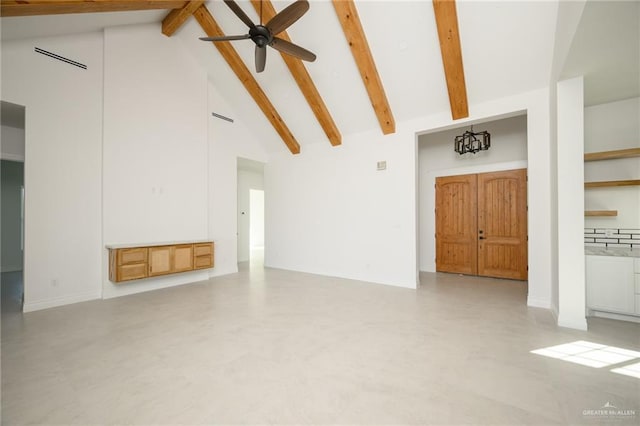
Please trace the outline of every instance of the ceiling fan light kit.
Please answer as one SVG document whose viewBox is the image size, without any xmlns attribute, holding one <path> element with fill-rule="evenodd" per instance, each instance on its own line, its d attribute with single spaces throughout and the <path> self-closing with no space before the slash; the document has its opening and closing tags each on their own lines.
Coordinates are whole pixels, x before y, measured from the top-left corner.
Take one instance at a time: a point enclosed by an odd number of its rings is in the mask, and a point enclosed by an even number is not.
<svg viewBox="0 0 640 426">
<path fill-rule="evenodd" d="M 473 125 L 470 130 L 466 131 L 461 135 L 455 137 L 454 146 L 454 151 L 461 155 L 468 153 L 472 153 L 475 154 L 480 151 L 484 151 L 490 149 L 490 135 L 488 131 L 477 132 L 473 132 Z"/>
<path fill-rule="evenodd" d="M 206 41 L 217 42 L 250 39 L 255 43 L 255 60 L 256 72 L 259 73 L 264 70 L 266 63 L 266 46 L 269 46 L 283 53 L 291 55 L 303 60 L 311 62 L 315 61 L 316 55 L 306 49 L 276 36 L 284 31 L 304 15 L 309 10 L 309 4 L 307 0 L 298 0 L 288 6 L 277 14 L 264 25 L 262 25 L 262 16 L 260 16 L 260 24 L 256 25 L 233 0 L 224 0 L 225 4 L 233 11 L 236 16 L 246 24 L 249 28 L 248 34 L 216 37 L 201 37 L 200 40 Z"/>
</svg>

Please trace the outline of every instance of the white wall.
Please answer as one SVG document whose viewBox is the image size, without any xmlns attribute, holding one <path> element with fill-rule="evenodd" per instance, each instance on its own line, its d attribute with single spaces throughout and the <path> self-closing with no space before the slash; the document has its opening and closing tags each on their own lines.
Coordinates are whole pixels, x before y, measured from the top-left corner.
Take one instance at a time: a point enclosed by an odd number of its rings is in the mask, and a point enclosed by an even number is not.
<svg viewBox="0 0 640 426">
<path fill-rule="evenodd" d="M 260 141 L 255 138 L 248 125 L 243 122 L 240 114 L 236 115 L 230 105 L 220 94 L 213 83 L 209 83 L 209 112 L 214 111 L 234 118 L 234 124 L 209 116 L 209 139 L 210 151 L 209 155 L 211 184 L 209 196 L 210 215 L 209 235 L 216 241 L 216 266 L 209 275 L 214 276 L 237 272 L 238 253 L 237 242 L 238 223 L 237 218 L 238 194 L 238 168 L 237 163 L 239 157 L 261 162 L 267 162 L 268 158 Z"/>
<path fill-rule="evenodd" d="M 13 161 L 19 161 L 24 162 L 25 156 L 25 129 L 2 125 L 0 131 L 1 144 L 0 157 L 1 159 Z"/>
<path fill-rule="evenodd" d="M 588 107 L 584 109 L 584 136 L 585 152 L 596 152 L 640 147 L 640 97 L 626 100 Z M 618 217 L 585 217 L 585 227 L 620 228 L 640 228 L 640 187 L 636 186 L 601 188 L 585 190 L 585 210 L 618 210 Z M 584 163 L 585 181 L 640 179 L 640 158 L 634 158 L 610 160 Z"/>
<path fill-rule="evenodd" d="M 306 146 L 300 155 L 283 154 L 272 157 L 265 167 L 266 218 L 265 259 L 266 266 L 337 276 L 412 288 L 416 286 L 415 221 L 415 138 L 412 132 L 400 129 L 396 134 L 385 137 L 376 129 L 370 132 L 347 136 L 343 134 L 343 144 L 336 148 L 325 142 Z M 376 171 L 376 162 L 385 160 L 388 168 L 383 171 Z"/>
<path fill-rule="evenodd" d="M 573 328 L 587 330 L 585 314 L 585 264 L 583 235 L 584 231 L 584 162 L 583 158 L 584 146 L 584 118 L 583 77 L 560 81 L 557 86 L 557 127 L 558 191 L 558 258 L 559 306 L 558 325 Z"/>
<path fill-rule="evenodd" d="M 489 150 L 473 154 L 458 155 L 453 148 L 454 137 L 469 129 L 468 126 L 419 136 L 419 188 L 420 224 L 419 228 L 420 238 L 420 271 L 435 272 L 435 216 L 434 212 L 435 196 L 435 181 L 436 177 L 522 168 L 526 168 L 527 148 L 527 116 L 514 117 L 474 125 L 474 131 L 488 130 L 491 135 L 491 146 Z"/>
<path fill-rule="evenodd" d="M 186 54 L 177 40 L 162 36 L 159 24 L 110 28 L 105 30 L 104 169 L 103 187 L 104 231 L 104 244 L 140 244 L 208 238 L 208 202 L 207 79 L 205 72 Z M 116 285 L 108 280 L 107 250 L 104 249 L 103 294 L 105 298 L 205 279 L 209 276 L 206 271 L 201 271 Z"/>
<path fill-rule="evenodd" d="M 100 32 L 76 36 L 2 42 L 2 100 L 26 106 L 25 137 L 25 300 L 24 311 L 32 310 L 100 297 L 101 285 L 101 185 L 103 40 Z M 84 70 L 34 52 L 34 45 L 88 65 L 88 69 Z"/>
<path fill-rule="evenodd" d="M 265 262 L 268 266 L 357 279 L 412 288 L 416 286 L 418 266 L 417 259 L 417 134 L 457 127 L 469 120 L 481 120 L 510 114 L 527 112 L 527 125 L 529 184 L 529 228 L 537 230 L 529 238 L 529 305 L 550 308 L 551 256 L 551 170 L 548 88 L 472 106 L 470 119 L 453 122 L 449 112 L 414 120 L 397 123 L 397 133 L 383 137 L 378 129 L 365 133 L 343 136 L 343 146 L 332 148 L 326 142 L 307 146 L 299 156 L 284 154 L 273 156 L 265 168 L 265 190 L 268 195 L 266 206 L 266 233 Z M 376 171 L 376 161 L 387 160 L 387 171 Z"/>
<path fill-rule="evenodd" d="M 26 106 L 26 159 L 25 312 L 95 298 L 116 296 L 189 282 L 237 271 L 236 232 L 237 156 L 266 162 L 266 154 L 240 119 L 233 124 L 212 118 L 210 111 L 228 112 L 228 105 L 178 40 L 167 38 L 161 34 L 159 24 L 108 29 L 103 33 L 7 42 L 2 43 L 2 76 L 3 100 Z M 151 242 L 211 238 L 216 242 L 215 269 L 115 286 L 109 282 L 106 244 Z M 89 69 L 83 70 L 34 53 L 34 45 L 87 64 Z"/>
<path fill-rule="evenodd" d="M 250 231 L 251 217 L 255 213 L 251 211 L 250 194 L 250 189 L 256 189 L 260 190 L 264 189 L 263 174 L 256 171 L 239 169 L 238 174 L 238 262 L 250 261 L 250 242 L 251 238 Z"/>
<path fill-rule="evenodd" d="M 571 1 L 559 2 L 556 23 L 556 28 L 554 40 L 554 52 L 549 82 L 550 92 L 549 102 L 550 118 L 550 136 L 552 173 L 551 198 L 551 209 L 553 213 L 551 219 L 551 232 L 553 242 L 558 240 L 558 217 L 556 213 L 558 209 L 558 168 L 557 119 L 557 83 L 564 68 L 565 63 L 578 27 L 580 23 L 586 0 L 575 0 Z M 558 244 L 552 244 L 551 252 L 552 266 L 551 289 L 551 308 L 557 319 L 559 303 L 558 260 Z"/>
</svg>

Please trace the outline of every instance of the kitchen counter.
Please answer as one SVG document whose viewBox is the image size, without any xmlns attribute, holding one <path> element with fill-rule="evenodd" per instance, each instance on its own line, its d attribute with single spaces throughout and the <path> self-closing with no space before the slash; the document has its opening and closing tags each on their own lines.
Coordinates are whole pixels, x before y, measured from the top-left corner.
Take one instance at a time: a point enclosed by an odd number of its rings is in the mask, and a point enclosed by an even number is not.
<svg viewBox="0 0 640 426">
<path fill-rule="evenodd" d="M 609 248 L 601 247 L 585 246 L 585 255 L 611 256 L 640 258 L 640 247 L 631 249 L 627 248 L 619 248 L 621 247 Z"/>
</svg>

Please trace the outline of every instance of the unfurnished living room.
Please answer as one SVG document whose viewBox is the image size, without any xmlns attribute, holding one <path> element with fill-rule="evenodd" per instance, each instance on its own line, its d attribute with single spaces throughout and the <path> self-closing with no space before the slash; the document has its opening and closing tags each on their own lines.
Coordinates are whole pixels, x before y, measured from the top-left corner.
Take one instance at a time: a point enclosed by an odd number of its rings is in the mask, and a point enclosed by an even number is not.
<svg viewBox="0 0 640 426">
<path fill-rule="evenodd" d="M 637 425 L 640 421 L 640 1 L 329 0 L 0 0 L 1 200 L 1 423 L 8 425 L 216 425 L 220 424 Z"/>
</svg>

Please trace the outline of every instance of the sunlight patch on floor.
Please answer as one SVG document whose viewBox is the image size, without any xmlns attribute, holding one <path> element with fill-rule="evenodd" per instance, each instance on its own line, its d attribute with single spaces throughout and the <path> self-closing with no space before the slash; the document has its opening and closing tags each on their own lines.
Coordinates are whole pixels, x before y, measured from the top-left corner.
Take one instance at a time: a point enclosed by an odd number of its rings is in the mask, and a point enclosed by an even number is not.
<svg viewBox="0 0 640 426">
<path fill-rule="evenodd" d="M 563 344 L 530 351 L 531 353 L 591 367 L 596 368 L 606 367 L 634 360 L 640 358 L 640 352 L 600 344 L 586 341 L 578 341 L 570 343 Z M 627 375 L 640 378 L 640 363 L 610 370 L 616 373 Z"/>
</svg>

